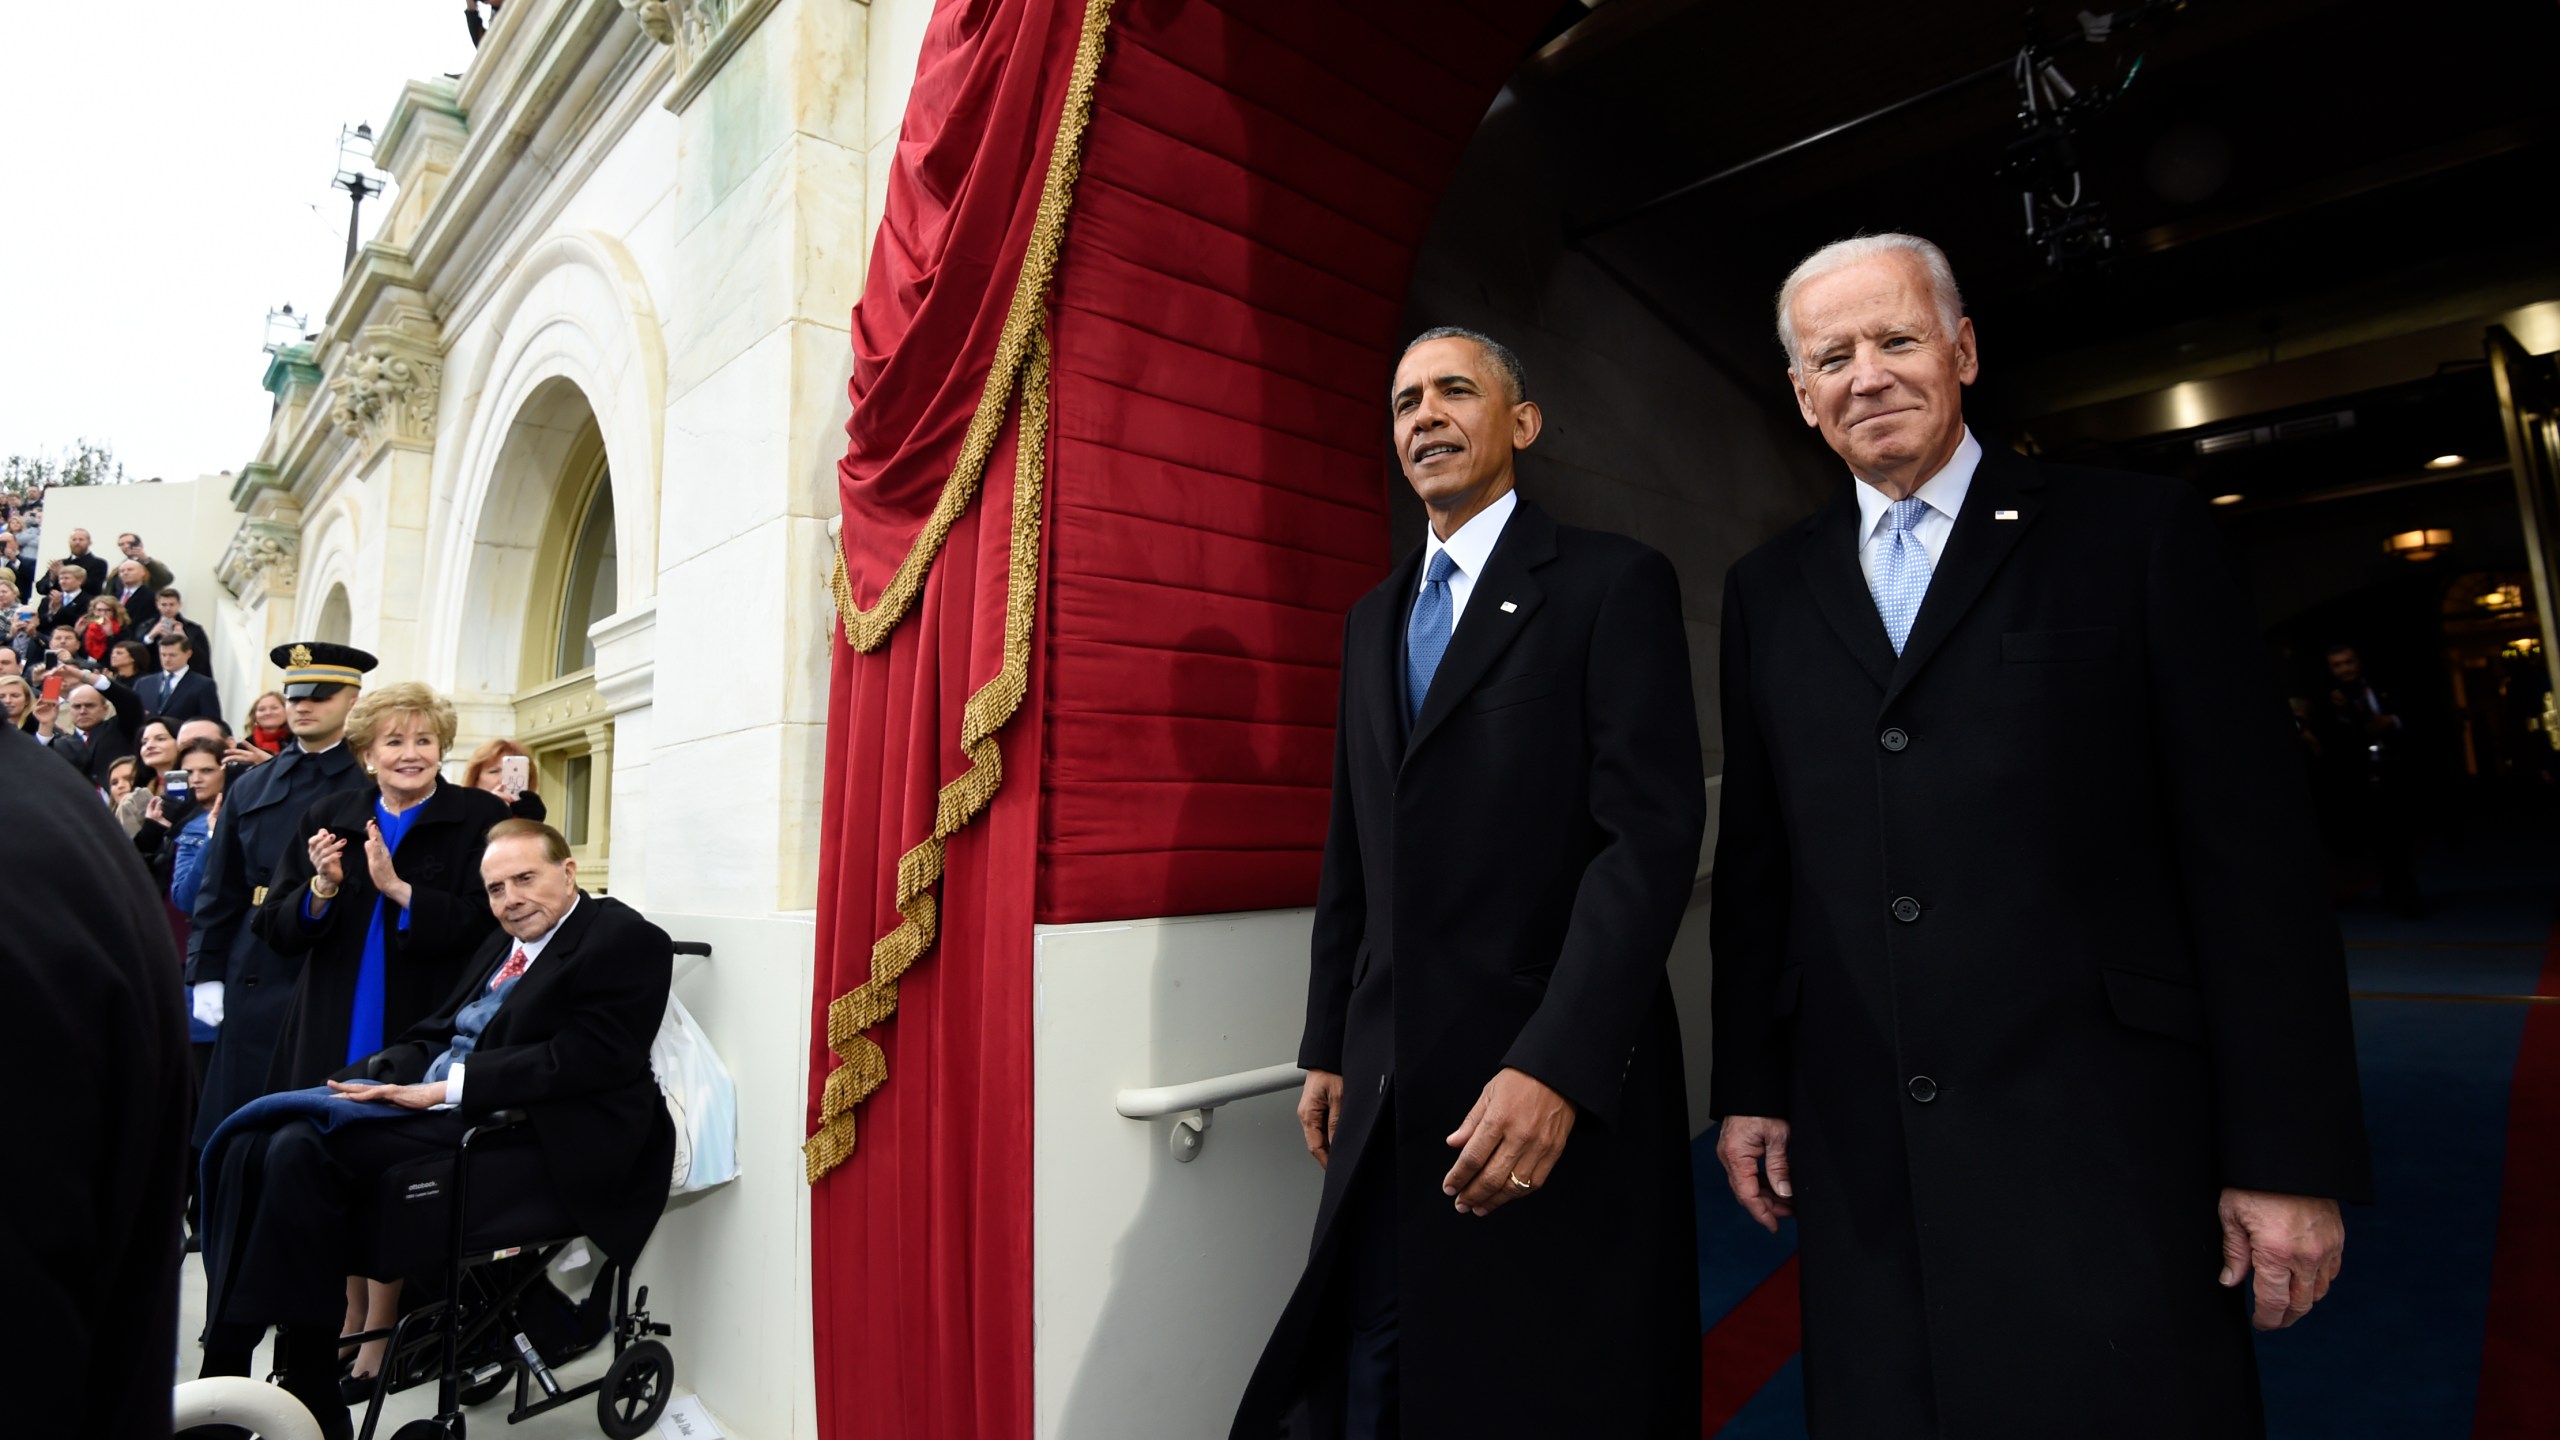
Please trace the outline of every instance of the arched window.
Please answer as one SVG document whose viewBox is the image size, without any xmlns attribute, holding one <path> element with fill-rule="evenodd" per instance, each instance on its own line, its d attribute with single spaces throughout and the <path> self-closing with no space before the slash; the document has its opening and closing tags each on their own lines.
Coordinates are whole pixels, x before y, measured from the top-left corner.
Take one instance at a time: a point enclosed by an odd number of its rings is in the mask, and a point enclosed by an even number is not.
<svg viewBox="0 0 2560 1440">
<path fill-rule="evenodd" d="M 590 418 L 573 444 L 541 536 L 522 649 L 523 673 L 516 696 L 516 738 L 530 750 L 548 821 L 566 837 L 579 864 L 581 887 L 602 892 L 609 882 L 609 823 L 613 723 L 595 691 L 592 625 L 615 614 L 618 603 L 615 507 L 600 434 Z"/>
<path fill-rule="evenodd" d="M 325 598 L 315 626 L 315 639 L 338 644 L 351 644 L 351 609 L 344 584 L 334 584 Z"/>
<path fill-rule="evenodd" d="M 596 651 L 588 633 L 591 626 L 615 613 L 617 606 L 615 516 L 609 479 L 596 485 L 572 549 L 561 609 L 561 621 L 554 649 L 557 675 L 593 669 Z"/>
</svg>

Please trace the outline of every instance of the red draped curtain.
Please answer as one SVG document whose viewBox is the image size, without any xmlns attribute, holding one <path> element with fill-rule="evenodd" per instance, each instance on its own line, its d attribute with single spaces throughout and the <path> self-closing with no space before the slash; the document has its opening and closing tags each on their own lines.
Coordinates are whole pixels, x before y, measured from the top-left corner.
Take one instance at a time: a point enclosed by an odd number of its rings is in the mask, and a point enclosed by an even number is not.
<svg viewBox="0 0 2560 1440">
<path fill-rule="evenodd" d="M 854 327 L 839 599 L 854 641 L 835 646 L 824 806 L 809 1122 L 819 1423 L 828 1440 L 1010 1440 L 1031 1435 L 1030 948 L 1033 923 L 1272 907 L 1310 902 L 1321 843 L 1342 613 L 1386 567 L 1384 401 L 1411 263 L 1460 150 L 1552 4 L 1529 0 L 940 0 L 928 30 Z M 1054 265 L 1026 331 L 1023 277 Z M 1107 51 L 1095 81 L 1092 21 L 1108 18 Z"/>
</svg>

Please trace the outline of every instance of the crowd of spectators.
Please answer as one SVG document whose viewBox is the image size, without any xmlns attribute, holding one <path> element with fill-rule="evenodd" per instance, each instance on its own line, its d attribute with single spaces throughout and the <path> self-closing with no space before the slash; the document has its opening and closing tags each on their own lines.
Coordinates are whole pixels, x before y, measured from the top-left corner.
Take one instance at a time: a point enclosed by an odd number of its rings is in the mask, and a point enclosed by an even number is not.
<svg viewBox="0 0 2560 1440">
<path fill-rule="evenodd" d="M 212 643 L 204 626 L 187 614 L 176 576 L 132 532 L 118 536 L 119 560 L 96 554 L 87 530 L 70 530 L 59 558 L 42 561 L 41 508 L 0 499 L 0 617 L 7 617 L 7 643 L 0 646 L 0 720 L 59 757 L 112 815 L 147 867 L 178 953 L 189 956 L 189 1035 L 200 1104 L 226 1110 L 259 1092 L 314 1084 L 355 1050 L 372 1053 L 451 989 L 455 970 L 496 924 L 477 881 L 477 851 L 496 822 L 545 815 L 527 750 L 509 739 L 480 745 L 458 785 L 442 775 L 456 725 L 451 704 L 424 685 L 404 682 L 358 693 L 372 656 L 320 642 L 279 648 L 272 657 L 290 682 L 229 714 L 210 666 Z M 226 933 L 245 926 L 267 950 L 303 958 L 282 1029 L 254 1060 L 255 1082 L 238 1094 L 206 1085 L 225 1012 L 226 953 L 205 958 L 189 938 L 207 922 Z M 249 775 L 288 756 L 331 783 L 251 786 L 258 796 L 292 797 L 277 819 L 290 838 L 279 854 L 247 854 L 232 834 L 228 901 L 207 887 L 225 830 L 225 797 Z M 351 1283 L 349 1328 L 381 1323 L 397 1292 Z M 263 903 L 269 892 L 314 897 L 287 909 Z M 341 746 L 358 765 L 313 766 Z M 380 1357 L 368 1352 L 353 1367 L 364 1374 Z"/>
<path fill-rule="evenodd" d="M 297 1185 L 229 1184 L 214 1163 L 227 1117 L 344 1078 L 391 1048 L 516 948 L 481 1002 L 465 1007 L 433 1089 L 450 1105 L 470 1072 L 474 1092 L 510 1084 L 510 1059 L 550 1042 L 508 1038 L 527 1027 L 546 1034 L 587 1009 L 575 941 L 549 947 L 546 988 L 521 1013 L 496 1011 L 579 896 L 567 839 L 544 827 L 533 756 L 514 740 L 492 740 L 459 757 L 454 705 L 427 685 L 375 676 L 376 657 L 346 645 L 310 639 L 268 653 L 282 683 L 241 705 L 226 702 L 211 668 L 212 636 L 187 612 L 177 576 L 131 532 L 117 537 L 120 557 L 93 553 L 89 532 L 73 529 L 48 556 L 40 508 L 0 497 L 0 725 L 0 754 L 17 793 L 71 815 L 93 798 L 113 823 L 71 827 L 62 852 L 103 890 L 147 885 L 145 904 L 112 903 L 123 951 L 174 968 L 150 1006 L 185 1010 L 194 1110 L 184 1174 L 187 1250 L 204 1249 L 208 1291 L 203 1374 L 243 1374 L 264 1325 L 279 1322 L 274 1371 L 332 1438 L 350 1433 L 347 1398 L 369 1392 L 386 1358 L 380 1336 L 400 1315 L 402 1285 L 347 1275 L 343 1318 L 306 1334 L 299 1314 L 264 1310 L 271 1235 L 242 1217 L 295 1204 Z M 555 1359 L 594 1345 L 605 1331 L 598 1302 L 575 1306 L 542 1282 L 564 1324 Z M 484 890 L 481 864 L 496 835 L 514 836 L 526 870 Z M 628 926 L 611 900 L 591 898 L 588 929 L 623 953 Z M 639 1125 L 638 1176 L 665 1172 L 659 1125 Z M 593 1232 L 612 1255 L 637 1251 L 647 1227 Z M 158 1103 L 174 1142 L 188 1106 Z M 580 1104 L 597 1083 L 578 1079 L 561 1092 Z M 619 953 L 598 984 L 627 981 Z M 664 960 L 648 1003 L 664 1009 Z M 129 844 L 139 864 L 113 863 L 116 845 Z M 663 1196 L 635 1186 L 652 1218 Z M 540 904 L 518 903 L 528 874 Z M 169 949 L 143 942 L 165 924 Z"/>
</svg>

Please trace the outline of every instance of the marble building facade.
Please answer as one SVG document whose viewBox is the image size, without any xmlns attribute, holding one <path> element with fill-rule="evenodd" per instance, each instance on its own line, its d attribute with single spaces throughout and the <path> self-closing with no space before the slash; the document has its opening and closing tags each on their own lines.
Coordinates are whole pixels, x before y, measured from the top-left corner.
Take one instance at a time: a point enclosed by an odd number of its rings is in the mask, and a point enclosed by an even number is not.
<svg viewBox="0 0 2560 1440">
<path fill-rule="evenodd" d="M 269 433 L 228 481 L 236 525 L 219 557 L 223 626 L 245 694 L 274 682 L 247 658 L 288 638 L 339 638 L 375 652 L 384 677 L 423 679 L 453 697 L 462 719 L 458 753 L 501 735 L 532 747 L 552 818 L 571 834 L 587 877 L 717 953 L 680 966 L 678 985 L 740 1080 L 742 1178 L 673 1209 L 643 1268 L 684 1339 L 685 1379 L 738 1436 L 812 1434 L 806 1200 L 798 1168 L 831 611 L 826 584 L 850 359 L 848 331 L 930 0 L 511 0 L 463 75 L 408 83 L 379 130 L 377 157 L 396 183 L 387 215 L 305 342 L 275 350 L 263 381 L 276 400 Z"/>
</svg>

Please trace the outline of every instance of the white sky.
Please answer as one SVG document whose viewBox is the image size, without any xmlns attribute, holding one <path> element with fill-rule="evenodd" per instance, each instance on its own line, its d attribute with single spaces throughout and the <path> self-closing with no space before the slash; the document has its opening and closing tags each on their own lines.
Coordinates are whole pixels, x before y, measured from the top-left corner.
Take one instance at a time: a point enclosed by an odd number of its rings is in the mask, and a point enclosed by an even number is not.
<svg viewBox="0 0 2560 1440">
<path fill-rule="evenodd" d="M 269 398 L 261 387 L 265 311 L 289 303 L 300 313 L 323 312 L 341 275 L 348 199 L 329 187 L 341 124 L 384 124 L 403 81 L 462 70 L 472 53 L 458 0 L 120 0 L 11 4 L 0 40 L 0 454 L 62 454 L 80 437 L 109 444 L 132 476 L 177 479 L 239 467 L 251 458 L 267 424 Z M 386 196 L 365 202 L 366 235 L 387 211 Z"/>
</svg>

